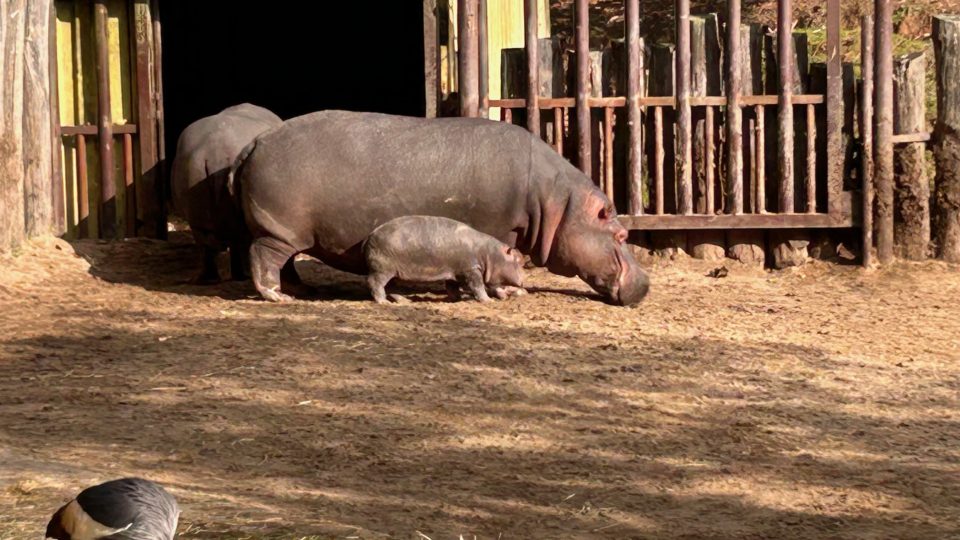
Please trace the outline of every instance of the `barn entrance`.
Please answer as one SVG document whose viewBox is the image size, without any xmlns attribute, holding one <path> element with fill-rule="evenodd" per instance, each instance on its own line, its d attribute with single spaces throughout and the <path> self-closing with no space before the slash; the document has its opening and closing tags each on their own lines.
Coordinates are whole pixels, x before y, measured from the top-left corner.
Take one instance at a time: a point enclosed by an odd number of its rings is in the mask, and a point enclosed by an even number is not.
<svg viewBox="0 0 960 540">
<path fill-rule="evenodd" d="M 424 115 L 423 20 L 420 2 L 378 2 L 372 5 L 355 2 L 297 2 L 271 8 L 246 9 L 229 0 L 197 2 L 162 1 L 164 100 L 168 157 L 172 157 L 179 132 L 191 122 L 238 103 L 249 102 L 266 107 L 285 119 L 321 109 L 345 109 L 420 116 Z"/>
</svg>

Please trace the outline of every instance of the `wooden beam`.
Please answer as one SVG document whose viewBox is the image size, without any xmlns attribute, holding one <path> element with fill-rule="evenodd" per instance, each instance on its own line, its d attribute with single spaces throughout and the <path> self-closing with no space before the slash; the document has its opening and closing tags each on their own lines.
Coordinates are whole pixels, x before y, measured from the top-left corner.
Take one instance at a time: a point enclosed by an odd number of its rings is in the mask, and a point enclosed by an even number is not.
<svg viewBox="0 0 960 540">
<path fill-rule="evenodd" d="M 56 29 L 50 27 L 50 0 L 31 0 L 26 6 L 24 54 L 23 101 L 23 145 L 25 234 L 28 238 L 50 233 L 53 229 L 52 186 L 51 181 L 53 158 L 51 130 L 51 99 L 49 55 L 50 32 Z"/>
<path fill-rule="evenodd" d="M 58 50 L 56 24 L 57 19 L 55 2 L 50 1 L 49 6 L 49 27 L 48 59 L 50 87 L 50 133 L 52 153 L 51 184 L 52 226 L 54 235 L 63 235 L 66 231 L 66 211 L 64 197 L 62 153 L 62 141 L 60 131 L 59 82 Z"/>
<path fill-rule="evenodd" d="M 155 223 L 156 229 L 156 238 L 167 239 L 167 213 L 166 209 L 167 191 L 169 184 L 169 177 L 167 172 L 163 82 L 163 67 L 162 24 L 159 0 L 151 0 L 152 31 L 154 82 L 154 109 L 156 118 L 157 142 L 157 157 L 158 161 L 156 189 L 155 193 L 159 214 Z"/>
<path fill-rule="evenodd" d="M 489 70 L 489 42 L 487 0 L 478 0 L 478 60 L 479 78 L 478 82 L 479 100 L 479 116 L 485 118 L 489 118 L 490 81 Z"/>
<path fill-rule="evenodd" d="M 108 50 L 109 42 L 107 0 L 95 0 L 93 4 L 95 58 L 97 82 L 98 110 L 98 144 L 100 163 L 100 237 L 109 239 L 118 237 L 117 218 L 117 190 L 114 160 L 111 102 L 109 54 Z"/>
<path fill-rule="evenodd" d="M 592 150 L 591 113 L 587 100 L 589 93 L 590 80 L 589 29 L 589 0 L 575 0 L 575 34 L 576 60 L 576 99 L 578 146 L 578 156 L 580 168 L 588 177 L 592 178 Z"/>
<path fill-rule="evenodd" d="M 743 73 L 741 45 L 741 0 L 728 0 L 727 41 L 727 77 L 726 82 L 727 102 L 726 115 L 727 157 L 727 185 L 730 192 L 729 214 L 742 214 L 744 210 L 743 153 L 743 113 L 741 107 L 742 81 Z"/>
<path fill-rule="evenodd" d="M 439 80 L 438 76 L 439 54 L 439 37 L 437 23 L 437 0 L 422 0 L 424 60 L 424 76 L 425 118 L 436 118 L 438 109 L 438 92 Z"/>
<path fill-rule="evenodd" d="M 960 146 L 960 87 L 957 83 L 960 78 L 960 16 L 941 15 L 933 18 L 933 37 L 938 95 L 937 99 L 936 144 L 934 150 L 937 162 L 935 222 L 934 233 L 939 251 L 938 256 L 948 263 L 960 263 L 960 170 L 957 166 L 957 150 Z"/>
<path fill-rule="evenodd" d="M 762 215 L 750 214 L 732 215 L 728 214 L 710 215 L 669 215 L 619 216 L 619 221 L 629 230 L 684 230 L 707 229 L 799 229 L 822 228 L 848 228 L 854 226 L 852 218 L 848 216 L 836 219 L 826 214 L 766 214 Z"/>
<path fill-rule="evenodd" d="M 478 0 L 458 0 L 458 34 L 459 48 L 458 52 L 460 112 L 461 117 L 477 117 L 479 113 L 479 82 L 478 29 Z"/>
<path fill-rule="evenodd" d="M 675 85 L 677 116 L 677 153 L 676 157 L 678 194 L 678 213 L 688 215 L 693 214 L 693 197 L 692 174 L 693 155 L 692 140 L 692 115 L 690 99 L 691 81 L 690 61 L 691 55 L 690 11 L 690 0 L 676 0 L 677 41 L 675 79 Z"/>
<path fill-rule="evenodd" d="M 896 215 L 894 235 L 896 254 L 903 259 L 919 261 L 926 260 L 929 254 L 931 235 L 930 206 L 930 179 L 927 172 L 926 146 L 921 142 L 902 145 L 895 149 L 895 195 Z M 911 134 L 926 128 L 926 94 L 925 90 L 927 66 L 926 56 L 922 51 L 897 57 L 894 67 L 894 132 Z"/>
<path fill-rule="evenodd" d="M 778 122 L 778 163 L 780 179 L 779 186 L 779 211 L 784 214 L 794 213 L 794 154 L 795 148 L 793 99 L 795 80 L 794 66 L 795 62 L 792 32 L 793 14 L 792 0 L 778 0 L 778 54 L 779 80 L 778 93 L 779 97 Z"/>
<path fill-rule="evenodd" d="M 875 149 L 876 225 L 878 259 L 881 264 L 891 263 L 894 257 L 894 199 L 893 116 L 893 45 L 892 41 L 893 25 L 893 13 L 892 0 L 876 0 L 875 8 L 876 16 L 876 48 L 875 79 L 876 89 L 875 134 Z"/>
<path fill-rule="evenodd" d="M 525 43 L 526 63 L 526 92 L 527 128 L 533 135 L 540 137 L 541 128 L 539 99 L 540 83 L 539 73 L 540 67 L 539 63 L 538 16 L 538 6 L 539 0 L 524 0 Z"/>
<path fill-rule="evenodd" d="M 873 261 L 874 167 L 873 123 L 874 75 L 874 24 L 872 16 L 867 15 L 862 18 L 861 27 L 861 52 L 863 80 L 860 99 L 860 136 L 862 158 L 860 174 L 862 178 L 862 209 L 862 266 L 869 268 Z"/>
<path fill-rule="evenodd" d="M 836 156 L 827 160 L 827 196 L 828 212 L 835 215 L 841 212 L 841 193 L 843 189 L 843 177 L 845 169 L 845 157 L 843 127 L 844 119 L 843 72 L 841 41 L 841 13 L 840 0 L 827 0 L 826 22 L 827 42 L 827 76 L 826 99 L 827 130 L 826 139 L 827 156 Z"/>
<path fill-rule="evenodd" d="M 643 89 L 644 73 L 642 43 L 639 30 L 639 0 L 626 0 L 626 14 L 627 78 L 627 96 L 629 140 L 628 145 L 628 163 L 627 186 L 628 212 L 632 215 L 640 215 L 644 214 L 642 165 L 643 159 L 643 124 L 640 100 L 644 93 Z"/>
</svg>

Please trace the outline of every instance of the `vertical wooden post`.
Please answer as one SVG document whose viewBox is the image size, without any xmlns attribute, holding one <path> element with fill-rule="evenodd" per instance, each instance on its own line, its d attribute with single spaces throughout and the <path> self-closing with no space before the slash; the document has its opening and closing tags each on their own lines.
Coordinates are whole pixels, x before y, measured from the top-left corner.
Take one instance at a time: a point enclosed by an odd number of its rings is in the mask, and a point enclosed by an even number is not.
<svg viewBox="0 0 960 540">
<path fill-rule="evenodd" d="M 23 150 L 25 235 L 31 237 L 49 233 L 52 229 L 52 187 L 50 179 L 52 172 L 53 154 L 50 134 L 51 124 L 51 104 L 50 69 L 49 64 L 50 0 L 32 0 L 26 5 L 23 94 Z"/>
<path fill-rule="evenodd" d="M 806 131 L 807 141 L 806 172 L 805 176 L 806 184 L 806 194 L 805 205 L 806 213 L 811 214 L 816 214 L 816 177 L 817 163 L 816 152 L 817 148 L 816 144 L 817 134 L 816 118 L 814 105 L 810 104 L 805 106 L 806 112 Z"/>
<path fill-rule="evenodd" d="M 663 215 L 665 211 L 664 182 L 664 164 L 665 160 L 664 139 L 663 132 L 664 128 L 663 115 L 663 107 L 655 107 L 654 112 L 654 149 L 655 163 L 654 167 L 655 175 L 655 184 L 654 188 L 656 197 L 655 204 L 655 214 L 659 215 Z"/>
<path fill-rule="evenodd" d="M 23 111 L 25 4 L 24 0 L 2 0 L 0 4 L 0 252 L 16 249 L 25 239 L 23 141 Z"/>
<path fill-rule="evenodd" d="M 862 266 L 869 268 L 873 262 L 874 172 L 873 108 L 874 90 L 874 24 L 872 16 L 867 15 L 862 18 L 861 27 L 861 52 L 863 81 L 862 85 L 860 103 L 860 124 L 862 167 L 860 173 L 862 180 Z"/>
<path fill-rule="evenodd" d="M 150 4 L 153 30 L 153 51 L 154 65 L 154 109 L 156 117 L 158 170 L 158 180 L 155 186 L 159 214 L 155 224 L 157 238 L 166 239 L 167 235 L 167 217 L 166 204 L 169 179 L 167 172 L 163 85 L 162 38 L 162 25 L 161 14 L 158 0 L 151 0 Z"/>
<path fill-rule="evenodd" d="M 677 150 L 676 159 L 678 191 L 678 214 L 689 215 L 693 213 L 692 165 L 693 160 L 692 143 L 692 112 L 690 100 L 691 73 L 690 68 L 691 46 L 690 23 L 690 0 L 676 0 L 677 42 L 675 78 L 677 117 Z"/>
<path fill-rule="evenodd" d="M 960 264 L 960 169 L 956 166 L 960 155 L 960 87 L 957 83 L 960 78 L 960 16 L 939 16 L 934 18 L 933 31 L 938 96 L 937 119 L 935 130 L 935 154 L 937 162 L 935 235 L 939 257 L 948 262 Z"/>
<path fill-rule="evenodd" d="M 589 0 L 575 0 L 575 43 L 577 64 L 576 81 L 576 97 L 579 167 L 587 176 L 592 178 L 592 151 L 591 116 L 588 100 L 590 72 L 589 35 Z"/>
<path fill-rule="evenodd" d="M 846 157 L 844 146 L 843 124 L 844 122 L 843 71 L 841 43 L 841 13 L 840 0 L 827 0 L 827 18 L 826 22 L 827 40 L 827 80 L 826 99 L 827 131 L 826 135 L 827 161 L 827 209 L 829 214 L 839 218 L 843 212 L 841 199 Z"/>
<path fill-rule="evenodd" d="M 525 46 L 527 65 L 527 82 L 526 103 L 528 128 L 533 135 L 539 137 L 541 129 L 539 98 L 540 85 L 539 74 L 540 67 L 538 49 L 538 8 L 539 0 L 524 0 L 525 42 Z"/>
<path fill-rule="evenodd" d="M 459 49 L 458 53 L 460 109 L 460 115 L 464 117 L 477 117 L 479 113 L 479 87 L 478 24 L 477 15 L 478 7 L 477 0 L 458 0 L 458 27 Z"/>
<path fill-rule="evenodd" d="M 564 112 L 563 108 L 557 107 L 553 109 L 554 142 L 554 147 L 557 153 L 563 156 L 564 152 L 563 140 L 564 138 L 564 123 L 563 125 Z"/>
<path fill-rule="evenodd" d="M 626 0 L 626 40 L 628 61 L 627 66 L 627 99 L 629 140 L 628 171 L 627 182 L 628 210 L 631 215 L 640 215 L 644 213 L 642 181 L 643 139 L 643 125 L 641 107 L 639 101 L 643 93 L 643 53 L 639 29 L 639 0 Z"/>
<path fill-rule="evenodd" d="M 927 148 L 924 143 L 909 143 L 895 149 L 895 221 L 894 238 L 897 255 L 908 260 L 925 260 L 928 256 L 930 241 L 930 182 L 927 174 L 925 153 Z M 913 53 L 897 58 L 894 68 L 894 131 L 899 134 L 912 134 L 926 131 L 925 108 L 926 104 L 925 77 L 927 63 L 925 53 Z"/>
<path fill-rule="evenodd" d="M 893 111 L 892 0 L 876 0 L 876 66 L 876 103 L 875 122 L 876 152 L 875 156 L 877 240 L 878 257 L 881 264 L 886 264 L 892 261 L 894 256 L 894 201 L 893 120 Z"/>
<path fill-rule="evenodd" d="M 439 53 L 439 40 L 437 14 L 437 0 L 422 0 L 424 60 L 424 75 L 425 117 L 432 118 L 437 117 L 438 105 L 438 93 L 439 79 L 438 75 Z"/>
<path fill-rule="evenodd" d="M 124 224 L 124 234 L 128 237 L 136 237 L 136 195 L 134 181 L 133 143 L 132 134 L 128 133 L 124 133 L 122 137 L 123 163 L 122 171 L 123 171 L 125 194 L 125 207 L 122 221 Z"/>
<path fill-rule="evenodd" d="M 779 200 L 779 212 L 788 214 L 794 212 L 794 113 L 793 109 L 794 75 L 794 59 L 792 29 L 793 18 L 792 7 L 792 0 L 778 0 L 778 56 L 779 70 L 778 159 L 780 179 Z"/>
<path fill-rule="evenodd" d="M 742 78 L 743 72 L 741 46 L 741 0 L 728 0 L 727 43 L 727 77 L 726 86 L 727 98 L 726 121 L 727 149 L 727 183 L 730 195 L 730 214 L 743 214 L 744 204 L 743 190 L 742 113 L 740 102 L 742 91 Z"/>
<path fill-rule="evenodd" d="M 49 25 L 48 62 L 50 86 L 50 134 L 52 154 L 52 161 L 50 182 L 51 186 L 52 224 L 54 235 L 63 235 L 66 231 L 66 212 L 64 200 L 63 172 L 62 167 L 62 139 L 60 125 L 58 57 L 56 23 L 56 9 L 55 2 L 50 1 L 49 6 Z"/>
<path fill-rule="evenodd" d="M 677 211 L 677 205 L 675 174 L 676 168 L 674 137 L 674 127 L 675 111 L 669 107 L 655 106 L 653 110 L 650 129 L 653 133 L 651 153 L 652 163 L 651 167 L 654 177 L 655 213 L 659 215 Z M 675 49 L 672 45 L 654 44 L 651 49 L 649 84 L 649 95 L 660 97 L 673 96 L 675 79 Z"/>
<path fill-rule="evenodd" d="M 85 234 L 88 237 L 95 238 L 98 232 L 90 219 L 90 212 L 89 203 L 90 199 L 89 188 L 89 178 L 87 166 L 87 158 L 86 137 L 82 134 L 77 134 L 76 139 L 77 200 L 78 202 L 78 223 L 80 226 L 77 234 L 81 236 Z"/>
<path fill-rule="evenodd" d="M 118 236 L 116 198 L 117 191 L 113 147 L 113 129 L 110 90 L 108 17 L 106 0 L 95 0 L 94 7 L 95 42 L 98 104 L 98 143 L 100 162 L 100 238 L 114 238 Z"/>
<path fill-rule="evenodd" d="M 487 0 L 478 0 L 478 38 L 479 100 L 479 116 L 485 118 L 489 118 L 489 83 L 490 79 L 489 68 L 489 41 L 487 11 Z"/>
<path fill-rule="evenodd" d="M 604 147 L 604 172 L 603 176 L 605 193 L 612 203 L 615 199 L 614 194 L 614 165 L 613 161 L 614 155 L 614 111 L 613 107 L 604 107 L 604 118 L 603 122 L 604 130 L 604 135 L 603 139 Z"/>
<path fill-rule="evenodd" d="M 766 213 L 766 143 L 767 135 L 765 129 L 766 121 L 765 108 L 762 104 L 755 107 L 756 126 L 755 143 L 755 154 L 754 158 L 755 162 L 756 176 L 755 184 L 756 190 L 755 198 L 756 202 L 756 213 L 761 214 Z"/>
<path fill-rule="evenodd" d="M 156 83 L 154 75 L 153 26 L 149 0 L 131 0 L 129 7 L 134 16 L 131 41 L 134 48 L 137 96 L 136 106 L 139 148 L 139 175 L 135 175 L 137 218 L 137 234 L 157 238 L 161 219 L 161 202 L 158 198 L 162 192 L 160 186 L 160 173 L 158 169 L 158 145 L 156 98 Z"/>
</svg>

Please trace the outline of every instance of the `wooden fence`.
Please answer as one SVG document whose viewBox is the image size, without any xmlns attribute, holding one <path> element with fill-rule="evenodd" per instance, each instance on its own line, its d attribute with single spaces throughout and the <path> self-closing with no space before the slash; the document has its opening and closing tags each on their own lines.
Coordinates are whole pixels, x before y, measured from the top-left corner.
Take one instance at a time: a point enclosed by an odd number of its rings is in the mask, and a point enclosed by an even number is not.
<svg viewBox="0 0 960 540">
<path fill-rule="evenodd" d="M 570 73 L 555 75 L 550 69 L 563 69 L 559 61 L 545 67 L 544 57 L 559 54 L 548 40 L 537 39 L 537 1 L 524 0 L 525 48 L 503 52 L 503 99 L 490 99 L 481 83 L 486 78 L 484 0 L 458 0 L 458 79 L 461 116 L 480 116 L 488 106 L 501 108 L 500 120 L 522 124 L 570 158 L 614 200 L 627 228 L 644 231 L 703 231 L 708 238 L 710 230 L 786 230 L 827 229 L 863 227 L 865 245 L 870 246 L 875 203 L 878 257 L 884 263 L 894 256 L 893 145 L 922 143 L 931 139 L 922 122 L 910 126 L 911 130 L 894 136 L 892 17 L 889 0 L 877 0 L 876 26 L 870 16 L 864 20 L 863 80 L 854 80 L 853 66 L 842 64 L 840 0 L 825 0 L 826 62 L 810 65 L 805 34 L 794 34 L 792 0 L 779 0 L 777 29 L 741 24 L 741 0 L 728 0 L 726 13 L 692 17 L 689 0 L 675 1 L 675 45 L 645 44 L 639 33 L 641 13 L 639 0 L 624 0 L 625 40 L 603 51 L 590 51 L 589 0 L 574 1 L 573 51 L 567 64 Z M 566 90 L 543 96 L 543 77 L 572 82 Z M 870 249 L 866 249 L 864 263 L 871 264 Z"/>
</svg>

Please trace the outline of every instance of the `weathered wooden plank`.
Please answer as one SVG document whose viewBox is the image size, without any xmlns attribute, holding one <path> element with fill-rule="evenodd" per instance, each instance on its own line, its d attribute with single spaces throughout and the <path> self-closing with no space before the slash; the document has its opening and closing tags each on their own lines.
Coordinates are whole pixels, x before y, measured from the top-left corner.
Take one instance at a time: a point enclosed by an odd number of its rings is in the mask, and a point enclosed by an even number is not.
<svg viewBox="0 0 960 540">
<path fill-rule="evenodd" d="M 63 136 L 72 136 L 80 134 L 91 136 L 99 135 L 99 127 L 94 125 L 82 125 L 78 126 L 61 126 L 61 132 Z M 140 132 L 138 124 L 113 124 L 111 128 L 114 135 L 127 134 L 136 134 Z"/>
<path fill-rule="evenodd" d="M 917 133 L 895 134 L 892 138 L 893 144 L 929 143 L 928 142 L 932 141 L 932 134 L 928 132 L 915 132 Z"/>
<path fill-rule="evenodd" d="M 876 37 L 875 92 L 876 96 L 875 131 L 876 236 L 878 257 L 881 264 L 887 264 L 894 259 L 894 182 L 893 133 L 893 72 L 892 39 L 893 25 L 892 0 L 876 0 L 875 8 L 876 18 L 875 33 Z"/>
<path fill-rule="evenodd" d="M 95 238 L 98 233 L 98 228 L 95 219 L 91 219 L 90 210 L 89 176 L 88 172 L 87 159 L 86 136 L 82 134 L 76 135 L 76 159 L 77 181 L 78 223 L 81 226 L 78 231 L 79 235 Z"/>
<path fill-rule="evenodd" d="M 589 41 L 589 2 L 585 0 L 575 0 L 575 24 L 576 72 L 576 94 L 578 159 L 580 168 L 587 176 L 592 178 L 592 149 L 591 116 L 590 110 L 587 100 L 589 92 L 590 68 Z"/>
<path fill-rule="evenodd" d="M 827 34 L 827 104 L 826 108 L 827 122 L 826 144 L 827 150 L 826 156 L 844 156 L 844 159 L 827 159 L 827 198 L 828 212 L 835 215 L 842 211 L 841 197 L 847 152 L 844 152 L 844 136 L 842 132 L 844 123 L 843 72 L 841 42 L 841 17 L 840 0 L 827 0 L 826 26 Z"/>
<path fill-rule="evenodd" d="M 873 261 L 874 183 L 873 107 L 874 93 L 874 58 L 875 30 L 872 16 L 866 15 L 861 19 L 861 53 L 863 77 L 860 100 L 860 125 L 862 193 L 861 205 L 862 235 L 862 266 L 869 268 Z"/>
<path fill-rule="evenodd" d="M 540 109 L 539 105 L 540 79 L 539 45 L 538 34 L 538 0 L 524 0 L 525 42 L 526 64 L 526 92 L 527 128 L 534 135 L 539 137 L 541 130 Z"/>
<path fill-rule="evenodd" d="M 439 39 L 437 15 L 437 0 L 422 0 L 424 60 L 424 85 L 425 107 L 425 118 L 435 118 L 438 112 L 439 62 Z"/>
<path fill-rule="evenodd" d="M 629 138 L 628 147 L 628 171 L 627 182 L 628 210 L 631 215 L 640 215 L 644 214 L 642 173 L 643 167 L 643 124 L 640 100 L 644 93 L 643 83 L 644 79 L 643 46 L 639 30 L 639 0 L 626 0 L 626 42 L 628 59 L 627 64 L 627 96 Z"/>
<path fill-rule="evenodd" d="M 136 196 L 134 178 L 133 139 L 132 134 L 122 134 L 122 146 L 123 156 L 122 169 L 124 182 L 125 196 L 125 206 L 123 216 L 121 222 L 124 226 L 120 228 L 128 238 L 136 236 Z"/>
<path fill-rule="evenodd" d="M 792 0 L 778 0 L 778 56 L 779 78 L 778 93 L 779 97 L 778 110 L 778 168 L 780 177 L 779 188 L 779 212 L 784 213 L 794 213 L 794 124 L 793 97 L 795 85 L 795 60 L 792 33 L 793 13 Z"/>
<path fill-rule="evenodd" d="M 599 108 L 610 107 L 621 108 L 627 105 L 626 97 L 591 97 L 588 94 L 587 103 L 590 108 Z M 650 96 L 639 97 L 638 102 L 642 107 L 655 107 L 676 108 L 676 98 L 671 96 Z M 779 100 L 778 95 L 744 95 L 741 99 L 741 105 L 745 107 L 760 105 L 770 106 L 777 105 Z M 689 100 L 692 107 L 721 107 L 726 105 L 727 97 L 719 96 L 705 96 L 701 97 L 691 96 Z M 574 107 L 576 103 L 576 98 L 543 98 L 539 100 L 541 109 L 546 109 L 558 107 Z M 794 105 L 819 105 L 825 103 L 824 95 L 796 95 L 792 96 Z M 526 107 L 526 101 L 521 98 L 490 100 L 491 107 L 503 107 L 521 109 Z M 655 45 L 652 50 L 665 50 L 669 48 L 671 55 L 674 50 L 668 46 Z M 594 62 L 592 57 L 588 65 Z M 591 82 L 588 86 L 592 89 L 593 86 Z M 672 89 L 672 83 L 668 86 Z"/>
<path fill-rule="evenodd" d="M 730 195 L 729 213 L 742 214 L 744 210 L 743 153 L 743 142 L 742 138 L 743 120 L 741 105 L 741 95 L 743 91 L 743 81 L 744 69 L 741 48 L 742 41 L 741 30 L 741 0 L 728 0 L 727 41 L 727 64 L 726 85 L 727 101 L 726 118 L 727 158 L 727 184 Z"/>
<path fill-rule="evenodd" d="M 820 228 L 848 228 L 853 226 L 852 218 L 844 217 L 838 221 L 826 214 L 743 214 L 739 215 L 725 214 L 710 215 L 666 215 L 620 216 L 619 220 L 627 229 L 649 230 L 731 229 L 797 229 Z"/>
<path fill-rule="evenodd" d="M 925 260 L 929 254 L 931 235 L 930 210 L 930 179 L 927 174 L 926 149 L 924 143 L 912 143 L 895 148 L 895 215 L 894 241 L 897 256 L 909 260 Z M 894 132 L 907 134 L 926 130 L 925 109 L 926 105 L 925 78 L 927 62 L 925 54 L 921 52 L 897 57 L 894 67 Z"/>
<path fill-rule="evenodd" d="M 603 184 L 605 193 L 611 201 L 615 201 L 614 170 L 614 108 L 608 107 L 604 109 L 603 131 L 604 161 L 604 167 Z"/>
<path fill-rule="evenodd" d="M 805 183 L 806 189 L 806 193 L 805 208 L 807 213 L 816 213 L 817 209 L 816 203 L 817 157 L 817 147 L 816 143 L 817 137 L 817 132 L 815 108 L 812 104 L 805 106 L 806 112 L 806 132 L 807 142 Z"/>
<path fill-rule="evenodd" d="M 934 17 L 933 34 L 938 95 L 937 119 L 935 129 L 935 154 L 937 162 L 935 223 L 934 234 L 938 248 L 938 256 L 947 262 L 960 263 L 960 169 L 957 165 L 960 160 L 960 87 L 957 83 L 960 78 L 960 16 L 943 16 Z"/>
<path fill-rule="evenodd" d="M 25 237 L 23 147 L 23 109 L 25 6 L 24 0 L 5 0 L 0 3 L 0 211 L 0 252 L 12 250 L 20 246 Z"/>
<path fill-rule="evenodd" d="M 483 118 L 489 118 L 490 81 L 489 66 L 489 34 L 488 23 L 487 0 L 477 0 L 478 4 L 478 33 L 477 37 L 478 51 L 478 68 L 479 116 Z"/>
<path fill-rule="evenodd" d="M 678 202 L 678 214 L 688 215 L 693 213 L 693 195 L 692 172 L 693 157 L 692 136 L 692 111 L 690 102 L 691 92 L 691 72 L 690 68 L 691 52 L 690 11 L 690 0 L 676 0 L 677 42 L 675 77 L 675 89 L 677 104 L 677 148 L 676 159 Z"/>
<path fill-rule="evenodd" d="M 156 197 L 159 214 L 155 224 L 157 237 L 163 239 L 167 238 L 167 213 L 165 201 L 167 200 L 167 187 L 169 183 L 166 148 L 163 83 L 163 64 L 162 23 L 159 0 L 151 0 L 151 11 L 153 31 L 153 54 L 155 110 L 157 136 L 158 180 L 156 184 Z"/>
<path fill-rule="evenodd" d="M 479 70 L 478 39 L 478 0 L 458 0 L 458 39 L 459 43 L 458 56 L 460 115 L 464 117 L 477 117 L 479 113 Z"/>
<path fill-rule="evenodd" d="M 95 0 L 93 6 L 94 12 L 93 16 L 95 29 L 94 41 L 98 104 L 98 146 L 100 162 L 100 237 L 109 239 L 118 237 L 117 218 L 117 189 L 114 162 L 113 138 L 110 82 L 108 18 L 107 0 Z"/>
<path fill-rule="evenodd" d="M 66 232 L 66 214 L 63 179 L 62 146 L 62 137 L 60 131 L 59 84 L 59 76 L 56 22 L 56 9 L 55 2 L 49 2 L 48 61 L 50 88 L 50 133 L 52 156 L 50 183 L 52 214 L 52 234 L 61 235 Z"/>
<path fill-rule="evenodd" d="M 50 135 L 51 125 L 51 95 L 49 62 L 50 0 L 32 0 L 26 5 L 23 93 L 23 146 L 25 235 L 29 237 L 50 233 L 53 227 L 52 186 L 50 179 L 52 173 L 53 155 L 52 139 Z"/>
<path fill-rule="evenodd" d="M 154 78 L 153 33 L 152 17 L 148 0 L 131 0 L 130 7 L 134 20 L 131 26 L 132 37 L 131 41 L 135 61 L 133 67 L 136 84 L 136 103 L 138 128 L 139 171 L 135 176 L 135 184 L 137 215 L 137 235 L 156 237 L 160 217 L 160 210 L 157 198 L 158 191 L 158 177 L 157 116 L 154 95 L 155 82 Z M 114 126 L 115 132 L 120 132 L 118 126 Z"/>
</svg>

